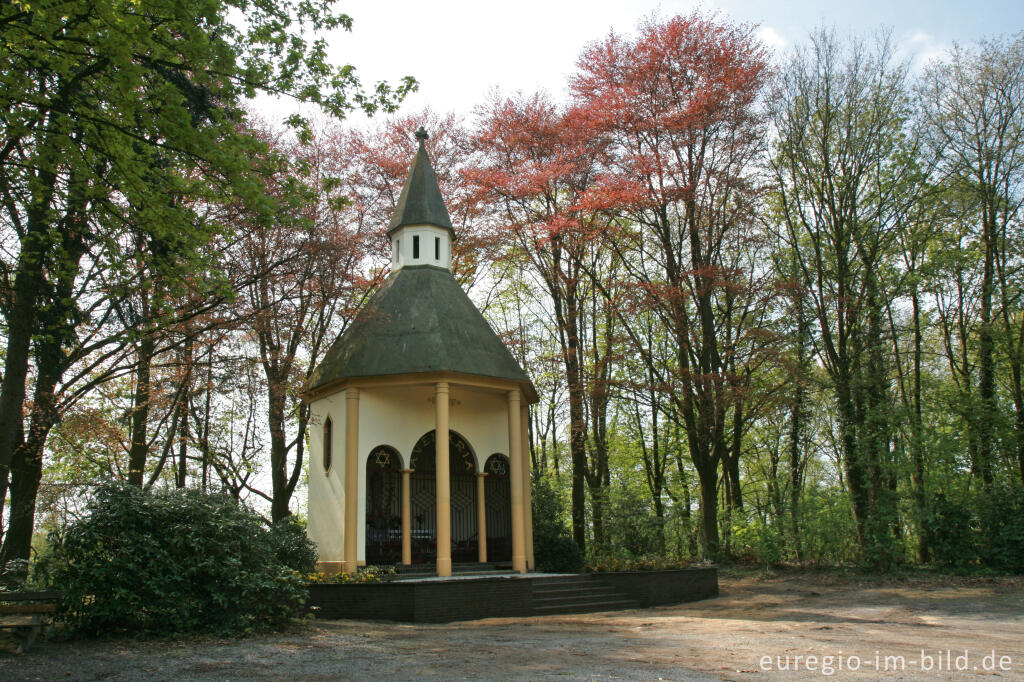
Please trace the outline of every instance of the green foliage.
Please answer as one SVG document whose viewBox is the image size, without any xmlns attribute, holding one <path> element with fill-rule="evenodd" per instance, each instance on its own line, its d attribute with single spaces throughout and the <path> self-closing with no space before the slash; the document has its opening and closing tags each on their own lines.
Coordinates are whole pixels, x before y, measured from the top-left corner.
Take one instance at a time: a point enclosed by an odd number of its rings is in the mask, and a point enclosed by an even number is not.
<svg viewBox="0 0 1024 682">
<path fill-rule="evenodd" d="M 733 526 L 732 531 L 733 551 L 735 555 L 744 556 L 751 556 L 766 568 L 778 564 L 783 557 L 783 534 L 774 523 L 766 523 L 761 516 L 756 516 L 746 524 Z"/>
<path fill-rule="evenodd" d="M 982 562 L 987 566 L 997 570 L 1019 573 L 1024 573 L 1024 486 L 1013 484 L 1002 484 L 994 486 L 991 490 L 980 496 L 978 503 L 978 511 L 980 531 L 978 554 Z"/>
<path fill-rule="evenodd" d="M 856 561 L 858 553 L 856 535 L 856 529 L 849 497 L 843 490 L 834 488 L 807 489 L 804 496 L 802 508 L 803 523 L 801 536 L 805 561 L 819 565 L 842 565 Z"/>
<path fill-rule="evenodd" d="M 927 541 L 933 559 L 937 564 L 958 568 L 966 567 L 975 560 L 977 554 L 975 544 L 975 531 L 973 527 L 973 515 L 969 506 L 964 500 L 939 492 L 933 498 L 928 507 L 924 525 Z"/>
<path fill-rule="evenodd" d="M 609 489 L 606 496 L 605 515 L 605 547 L 595 547 L 596 554 L 624 554 L 633 557 L 639 557 L 647 555 L 661 555 L 664 551 L 664 521 L 658 518 L 654 511 L 649 492 L 637 486 L 629 485 L 622 485 Z"/>
<path fill-rule="evenodd" d="M 304 525 L 299 522 L 291 515 L 275 523 L 271 528 L 267 538 L 275 558 L 279 564 L 283 565 L 296 572 L 305 574 L 315 571 L 318 558 L 316 548 L 308 536 Z"/>
<path fill-rule="evenodd" d="M 308 547 L 297 540 L 295 527 L 269 530 L 259 516 L 227 496 L 191 490 L 143 491 L 133 486 L 103 484 L 89 504 L 86 517 L 71 524 L 61 538 L 55 538 L 49 569 L 53 586 L 65 591 L 59 615 L 75 633 L 87 635 L 131 634 L 136 635 L 182 634 L 201 632 L 236 632 L 279 626 L 302 614 L 305 597 L 305 579 L 291 567 L 309 562 Z"/>
<path fill-rule="evenodd" d="M 558 493 L 547 479 L 538 477 L 533 480 L 532 487 L 533 538 L 536 569 L 545 572 L 579 572 L 583 565 L 583 555 L 573 540 L 564 519 L 565 515 L 564 507 Z"/>
</svg>

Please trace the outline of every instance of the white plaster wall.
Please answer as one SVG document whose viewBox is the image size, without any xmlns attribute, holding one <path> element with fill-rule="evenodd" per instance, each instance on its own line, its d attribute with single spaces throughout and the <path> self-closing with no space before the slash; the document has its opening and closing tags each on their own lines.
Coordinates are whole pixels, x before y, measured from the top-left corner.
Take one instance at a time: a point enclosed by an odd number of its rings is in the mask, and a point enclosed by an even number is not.
<svg viewBox="0 0 1024 682">
<path fill-rule="evenodd" d="M 456 386 L 452 386 L 450 396 L 453 402 L 450 408 L 450 429 L 459 432 L 469 443 L 477 457 L 477 471 L 481 471 L 486 459 L 493 453 L 508 454 L 508 407 L 506 393 Z"/>
<path fill-rule="evenodd" d="M 379 445 L 392 446 L 400 455 L 402 468 L 408 468 L 412 449 L 422 436 L 435 428 L 435 385 L 365 388 L 360 390 L 359 409 L 357 556 L 365 560 L 366 469 L 369 453 Z M 312 402 L 312 415 L 320 417 L 320 423 L 310 429 L 309 508 L 309 536 L 318 546 L 321 561 L 341 561 L 343 556 L 345 448 L 345 392 L 340 393 Z M 508 454 L 508 413 L 506 393 L 456 386 L 450 386 L 449 426 L 468 441 L 476 458 L 478 472 L 492 453 Z M 334 448 L 331 471 L 325 476 L 322 463 L 322 425 L 328 416 L 332 416 Z"/>
<path fill-rule="evenodd" d="M 392 271 L 397 270 L 406 265 L 433 265 L 450 269 L 451 259 L 451 235 L 448 230 L 429 225 L 415 225 L 401 228 L 392 235 Z M 413 239 L 418 236 L 420 245 L 418 258 L 413 257 Z M 440 258 L 435 258 L 435 239 L 440 239 Z"/>
<path fill-rule="evenodd" d="M 314 422 L 309 429 L 310 445 L 308 504 L 308 536 L 317 545 L 320 561 L 327 562 L 342 561 L 344 533 L 344 454 L 346 419 L 345 414 L 345 393 L 343 391 L 310 403 Z M 332 421 L 332 463 L 329 471 L 325 472 L 323 465 L 323 426 L 329 416 Z"/>
</svg>

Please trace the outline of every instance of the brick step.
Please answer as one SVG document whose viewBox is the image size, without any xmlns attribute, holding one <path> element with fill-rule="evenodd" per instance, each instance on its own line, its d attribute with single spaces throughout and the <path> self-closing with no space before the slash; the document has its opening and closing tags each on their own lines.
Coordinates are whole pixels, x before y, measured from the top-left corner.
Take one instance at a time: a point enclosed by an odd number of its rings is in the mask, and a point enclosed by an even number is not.
<svg viewBox="0 0 1024 682">
<path fill-rule="evenodd" d="M 537 615 L 580 613 L 639 608 L 638 603 L 619 592 L 615 587 L 602 582 L 591 575 L 570 575 L 556 577 L 535 579 L 533 591 L 533 612 Z"/>
</svg>

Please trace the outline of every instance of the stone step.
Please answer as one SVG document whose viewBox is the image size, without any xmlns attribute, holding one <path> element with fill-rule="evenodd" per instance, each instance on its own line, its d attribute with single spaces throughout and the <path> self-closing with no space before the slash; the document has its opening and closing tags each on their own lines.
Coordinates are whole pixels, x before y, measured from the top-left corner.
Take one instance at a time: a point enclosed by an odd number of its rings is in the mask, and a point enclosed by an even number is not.
<svg viewBox="0 0 1024 682">
<path fill-rule="evenodd" d="M 619 592 L 615 587 L 602 582 L 593 576 L 583 574 L 534 579 L 533 588 L 533 612 L 537 615 L 579 613 L 638 608 L 638 603 Z"/>
</svg>

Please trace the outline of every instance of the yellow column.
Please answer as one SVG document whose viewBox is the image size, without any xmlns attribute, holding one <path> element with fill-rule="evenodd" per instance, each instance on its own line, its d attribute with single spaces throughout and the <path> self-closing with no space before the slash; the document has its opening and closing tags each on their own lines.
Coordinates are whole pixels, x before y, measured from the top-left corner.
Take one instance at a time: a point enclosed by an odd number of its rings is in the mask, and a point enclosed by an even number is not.
<svg viewBox="0 0 1024 682">
<path fill-rule="evenodd" d="M 487 539 L 486 516 L 485 489 L 485 484 L 486 472 L 480 472 L 476 474 L 477 478 L 477 514 L 478 532 L 477 536 L 478 540 L 478 561 L 481 563 L 487 563 Z"/>
<path fill-rule="evenodd" d="M 509 452 L 511 500 L 511 513 L 513 542 L 512 557 L 513 570 L 522 573 L 526 572 L 526 561 L 524 545 L 524 531 L 525 521 L 524 517 L 523 468 L 521 441 L 521 426 L 520 391 L 516 389 L 508 392 Z"/>
<path fill-rule="evenodd" d="M 402 557 L 401 561 L 403 565 L 411 565 L 411 503 L 410 480 L 411 469 L 402 469 L 401 506 Z"/>
<path fill-rule="evenodd" d="M 436 560 L 438 576 L 450 576 L 452 571 L 451 548 L 450 469 L 449 440 L 449 386 L 447 382 L 437 382 L 436 387 L 436 443 L 435 447 L 436 459 L 435 465 L 436 473 L 436 541 L 437 555 Z"/>
<path fill-rule="evenodd" d="M 345 465 L 344 572 L 354 573 L 358 567 L 357 554 L 358 486 L 358 439 L 359 389 L 350 387 L 346 391 L 346 420 Z"/>
<path fill-rule="evenodd" d="M 523 468 L 524 506 L 524 539 L 526 560 L 528 569 L 536 569 L 534 560 L 533 543 L 532 508 L 531 473 L 532 467 L 528 428 L 529 413 L 528 406 L 523 402 L 521 416 L 521 441 Z"/>
</svg>

